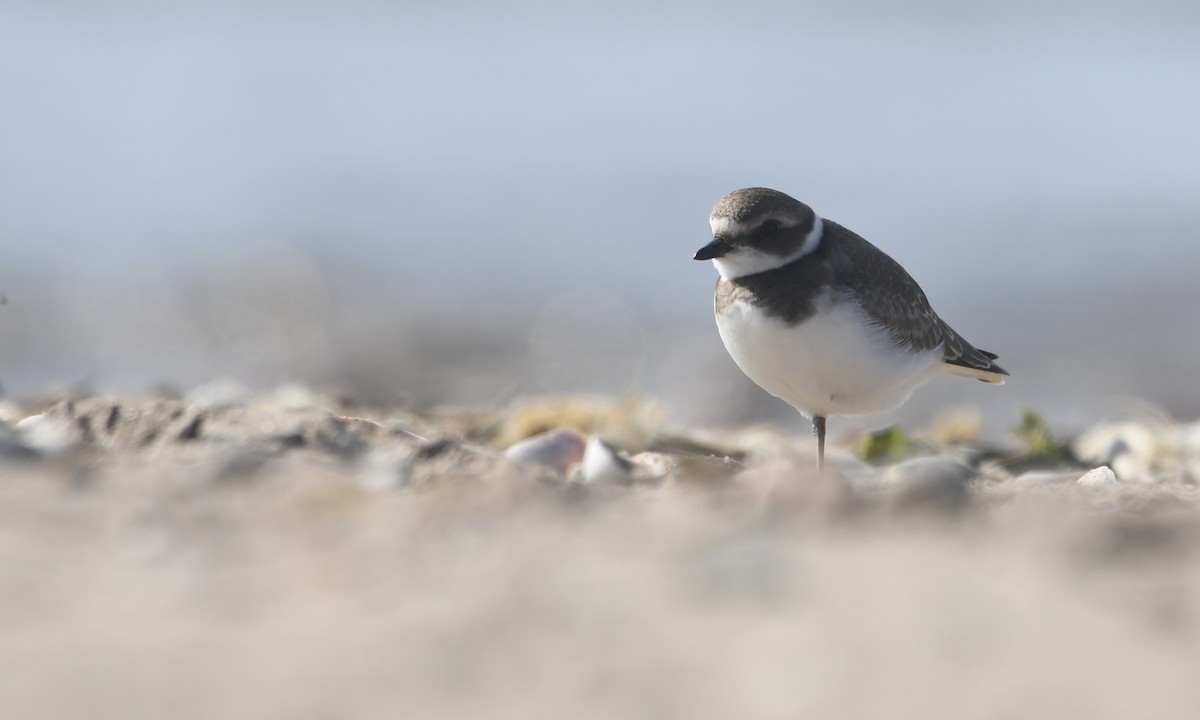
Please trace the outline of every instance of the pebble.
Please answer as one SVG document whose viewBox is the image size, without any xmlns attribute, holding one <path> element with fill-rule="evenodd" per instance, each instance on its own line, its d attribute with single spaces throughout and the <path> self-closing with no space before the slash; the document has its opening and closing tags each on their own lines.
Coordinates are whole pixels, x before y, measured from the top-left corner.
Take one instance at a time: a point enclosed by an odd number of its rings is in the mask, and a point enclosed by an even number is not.
<svg viewBox="0 0 1200 720">
<path fill-rule="evenodd" d="M 379 430 L 379 426 L 363 419 L 334 416 L 330 416 L 315 424 L 311 432 L 314 446 L 322 450 L 343 458 L 358 458 L 370 449 L 369 434 Z"/>
<path fill-rule="evenodd" d="M 883 471 L 879 478 L 880 484 L 890 491 L 892 500 L 898 507 L 913 508 L 926 508 L 950 511 L 959 510 L 970 501 L 969 481 L 975 477 L 975 471 L 957 460 L 946 455 L 913 459 L 896 464 Z"/>
<path fill-rule="evenodd" d="M 1111 486 L 1121 484 L 1112 469 L 1107 466 L 1100 466 L 1089 471 L 1082 476 L 1077 480 L 1077 484 L 1084 486 Z"/>
<path fill-rule="evenodd" d="M 593 435 L 587 440 L 580 469 L 579 478 L 584 483 L 627 484 L 633 481 L 633 464 L 628 460 L 620 456 L 615 449 L 601 441 L 597 436 Z"/>
<path fill-rule="evenodd" d="M 505 457 L 518 463 L 551 468 L 560 475 L 565 477 L 573 466 L 583 462 L 587 440 L 579 433 L 571 429 L 561 428 L 536 435 L 516 443 L 509 447 L 504 453 Z"/>
<path fill-rule="evenodd" d="M 25 418 L 16 424 L 16 430 L 25 445 L 43 454 L 54 455 L 65 451 L 74 445 L 76 438 L 75 429 L 69 419 L 60 416 L 43 413 Z"/>
</svg>

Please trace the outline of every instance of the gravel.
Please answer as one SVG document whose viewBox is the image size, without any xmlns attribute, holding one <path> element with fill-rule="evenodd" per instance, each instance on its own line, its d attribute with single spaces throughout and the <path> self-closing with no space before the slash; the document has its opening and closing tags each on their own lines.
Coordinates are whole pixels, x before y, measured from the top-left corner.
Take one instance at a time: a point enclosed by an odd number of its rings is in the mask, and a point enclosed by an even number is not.
<svg viewBox="0 0 1200 720">
<path fill-rule="evenodd" d="M 0 680 L 5 717 L 511 718 L 1072 717 L 1192 717 L 1200 701 L 1200 550 L 1200 500 L 1195 426 L 1165 426 L 1093 434 L 1083 446 L 1134 469 L 1130 477 L 1092 457 L 1038 459 L 1009 448 L 919 446 L 929 454 L 877 469 L 843 443 L 829 472 L 815 472 L 809 439 L 766 430 L 703 432 L 671 427 L 621 403 L 570 401 L 570 415 L 555 428 L 554 399 L 538 399 L 535 421 L 523 407 L 452 413 L 352 408 L 295 389 L 284 396 L 176 398 L 84 397 L 25 407 L 0 423 Z M 542 431 L 547 444 L 512 448 Z"/>
</svg>

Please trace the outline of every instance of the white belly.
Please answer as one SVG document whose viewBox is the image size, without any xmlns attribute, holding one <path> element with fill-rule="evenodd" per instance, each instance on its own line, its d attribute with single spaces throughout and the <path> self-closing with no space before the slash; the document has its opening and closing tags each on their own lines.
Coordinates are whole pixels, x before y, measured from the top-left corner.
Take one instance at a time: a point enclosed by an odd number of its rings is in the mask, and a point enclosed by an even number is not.
<svg viewBox="0 0 1200 720">
<path fill-rule="evenodd" d="M 763 389 L 810 416 L 853 415 L 887 411 L 904 403 L 915 388 L 932 377 L 942 364 L 942 349 L 914 352 L 894 346 L 884 329 L 874 326 L 859 306 L 851 301 L 828 298 L 818 303 L 820 309 L 811 319 L 793 327 L 778 318 L 768 317 L 747 302 L 733 301 L 717 319 L 718 330 L 729 353 L 745 374 Z"/>
</svg>

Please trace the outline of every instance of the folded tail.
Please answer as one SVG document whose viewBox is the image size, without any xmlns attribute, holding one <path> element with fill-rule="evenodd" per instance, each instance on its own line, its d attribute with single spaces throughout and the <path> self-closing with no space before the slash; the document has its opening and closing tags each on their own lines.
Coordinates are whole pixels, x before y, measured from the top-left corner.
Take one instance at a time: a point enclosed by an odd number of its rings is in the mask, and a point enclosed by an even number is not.
<svg viewBox="0 0 1200 720">
<path fill-rule="evenodd" d="M 965 347 L 960 348 L 953 358 L 948 351 L 943 367 L 944 371 L 955 376 L 975 379 L 990 384 L 1004 384 L 1008 372 L 993 362 L 999 357 L 995 353 L 974 348 L 964 343 Z"/>
</svg>

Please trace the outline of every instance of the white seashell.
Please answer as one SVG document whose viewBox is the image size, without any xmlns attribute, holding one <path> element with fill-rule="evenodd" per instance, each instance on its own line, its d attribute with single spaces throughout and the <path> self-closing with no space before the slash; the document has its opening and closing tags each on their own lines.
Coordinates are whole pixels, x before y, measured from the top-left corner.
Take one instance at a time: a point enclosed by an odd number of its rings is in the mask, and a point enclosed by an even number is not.
<svg viewBox="0 0 1200 720">
<path fill-rule="evenodd" d="M 627 460 L 623 458 L 612 448 L 593 435 L 587 440 L 580 472 L 580 481 L 587 483 L 602 483 L 627 484 L 633 480 L 633 465 Z"/>
<path fill-rule="evenodd" d="M 1100 466 L 1089 471 L 1078 479 L 1077 483 L 1082 486 L 1110 486 L 1120 484 L 1113 470 L 1106 466 Z"/>
<path fill-rule="evenodd" d="M 26 418 L 17 423 L 16 428 L 21 438 L 26 445 L 42 453 L 50 455 L 59 453 L 70 448 L 75 443 L 75 430 L 72 424 L 68 419 L 54 415 L 38 414 Z"/>
<path fill-rule="evenodd" d="M 583 461 L 585 454 L 586 439 L 579 433 L 570 429 L 561 428 L 533 436 L 510 446 L 504 453 L 505 457 L 518 463 L 548 467 L 565 476 L 571 467 Z"/>
</svg>

